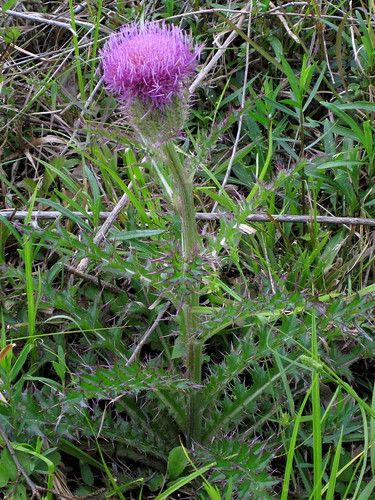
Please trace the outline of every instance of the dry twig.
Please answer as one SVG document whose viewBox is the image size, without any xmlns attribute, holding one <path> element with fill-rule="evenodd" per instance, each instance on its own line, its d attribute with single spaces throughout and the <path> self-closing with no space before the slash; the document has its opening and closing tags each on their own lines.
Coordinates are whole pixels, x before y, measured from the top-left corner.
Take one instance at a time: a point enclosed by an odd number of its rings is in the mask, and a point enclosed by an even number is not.
<svg viewBox="0 0 375 500">
<path fill-rule="evenodd" d="M 43 24 L 46 24 L 65 29 L 69 30 L 70 32 L 74 34 L 74 30 L 73 30 L 69 19 L 63 18 L 59 16 L 60 21 L 37 12 L 20 12 L 9 9 L 4 13 L 10 16 L 16 18 L 20 18 L 25 20 Z M 95 28 L 94 24 L 76 19 L 75 18 L 75 22 L 77 26 L 83 27 L 87 28 L 91 30 Z M 111 34 L 113 32 L 105 26 L 100 25 L 99 30 L 107 34 Z"/>
<path fill-rule="evenodd" d="M 73 274 L 80 278 L 97 286 L 108 290 L 114 293 L 123 293 L 124 290 L 106 281 L 104 281 L 97 277 L 93 276 L 78 269 L 73 266 L 68 264 L 64 264 L 64 267 L 68 272 Z"/>
<path fill-rule="evenodd" d="M 167 309 L 169 308 L 170 302 L 167 302 L 160 312 L 159 313 L 153 323 L 145 333 L 137 345 L 129 359 L 127 360 L 126 365 L 127 366 L 134 362 L 139 353 L 149 337 L 158 325 Z"/>
<path fill-rule="evenodd" d="M 122 209 L 125 207 L 128 201 L 128 196 L 124 193 L 114 208 L 109 214 L 104 223 L 100 228 L 93 240 L 94 245 L 98 245 L 104 240 L 112 225 L 114 223 Z M 76 268 L 78 272 L 83 272 L 87 267 L 89 263 L 89 259 L 86 257 L 80 261 Z M 129 185 L 129 190 L 131 187 L 131 182 Z"/>
<path fill-rule="evenodd" d="M 225 41 L 223 45 L 218 49 L 210 61 L 204 66 L 190 86 L 189 89 L 189 93 L 192 94 L 194 93 L 196 89 L 206 77 L 207 75 L 216 64 L 227 48 L 238 35 L 237 31 L 232 31 Z M 251 4 L 251 1 L 243 11 L 236 26 L 240 29 L 243 23 L 246 16 L 249 12 Z"/>
<path fill-rule="evenodd" d="M 375 219 L 359 217 L 349 217 L 313 215 L 302 215 L 272 214 L 257 213 L 250 214 L 245 218 L 249 222 L 268 223 L 274 220 L 287 223 L 302 223 L 306 224 L 314 222 L 323 224 L 342 225 L 352 225 L 375 226 Z M 39 210 L 31 212 L 34 220 L 56 220 L 67 217 L 57 211 L 44 211 Z M 15 221 L 24 220 L 29 212 L 25 211 L 8 210 L 0 210 L 0 216 L 11 221 Z M 226 217 L 230 218 L 232 214 L 225 212 L 210 213 L 198 212 L 196 216 L 198 220 L 219 220 Z M 112 219 L 114 210 L 111 212 L 100 212 L 99 217 L 103 220 L 110 219 L 108 230 L 114 221 L 115 217 Z M 71 212 L 76 216 L 83 217 L 86 215 L 79 212 Z M 101 233 L 105 233 L 104 236 L 108 231 L 103 231 L 105 225 L 103 225 L 97 236 Z M 88 217 L 93 216 L 92 212 L 86 212 Z"/>
</svg>

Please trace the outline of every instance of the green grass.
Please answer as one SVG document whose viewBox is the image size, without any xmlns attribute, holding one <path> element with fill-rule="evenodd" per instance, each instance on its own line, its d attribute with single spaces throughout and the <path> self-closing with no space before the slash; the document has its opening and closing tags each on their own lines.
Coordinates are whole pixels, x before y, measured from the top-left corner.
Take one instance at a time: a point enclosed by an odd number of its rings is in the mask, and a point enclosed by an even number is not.
<svg viewBox="0 0 375 500">
<path fill-rule="evenodd" d="M 313 492 L 312 494 L 314 499 L 319 499 L 321 496 L 321 488 L 323 468 L 322 463 L 322 439 L 321 416 L 320 380 L 320 376 L 319 369 L 314 369 L 312 376 L 312 390 L 311 394 L 312 400 L 312 419 L 313 441 Z M 311 350 L 312 358 L 319 364 L 318 344 L 315 311 L 313 311 L 311 321 Z"/>
<path fill-rule="evenodd" d="M 374 300 L 374 226 L 317 224 L 316 215 L 374 218 L 374 27 L 368 2 L 290 2 L 276 12 L 270 2 L 253 2 L 251 15 L 238 24 L 245 2 L 230 3 L 166 1 L 136 2 L 90 0 L 84 4 L 68 1 L 24 2 L 27 11 L 66 23 L 64 28 L 8 15 L 7 8 L 25 13 L 17 2 L 5 2 L 0 18 L 0 437 L 0 492 L 9 498 L 30 499 L 30 483 L 39 487 L 42 498 L 96 495 L 101 498 L 198 498 L 203 499 L 282 498 L 371 500 L 375 490 Z M 199 70 L 203 70 L 232 31 L 237 35 L 194 93 L 184 131 L 176 141 L 175 159 L 187 173 L 194 170 L 193 198 L 197 212 L 226 211 L 219 219 L 198 221 L 201 252 L 188 263 L 182 261 L 181 229 L 174 179 L 158 151 L 147 151 L 132 129 L 122 109 L 100 83 L 99 51 L 109 33 L 125 23 L 144 20 L 165 20 L 179 25 L 204 46 Z M 179 311 L 190 302 L 191 337 L 199 355 L 193 378 L 186 370 L 186 350 L 181 333 L 189 317 Z M 254 213 L 310 215 L 312 223 L 248 222 L 247 215 Z M 110 212 L 125 193 L 128 201 L 99 244 L 94 238 L 104 223 L 100 212 Z M 62 216 L 57 220 L 36 219 L 35 210 L 57 210 Z M 1 209 L 26 211 L 24 220 L 3 218 Z M 86 257 L 84 272 L 72 272 Z M 131 357 L 140 341 L 144 346 Z"/>
</svg>

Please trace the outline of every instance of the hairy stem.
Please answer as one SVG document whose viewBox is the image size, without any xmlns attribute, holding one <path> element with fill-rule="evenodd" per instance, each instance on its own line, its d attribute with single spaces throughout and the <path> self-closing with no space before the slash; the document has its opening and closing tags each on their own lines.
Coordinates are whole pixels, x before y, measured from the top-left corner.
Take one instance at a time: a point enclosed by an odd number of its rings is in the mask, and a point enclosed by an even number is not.
<svg viewBox="0 0 375 500">
<path fill-rule="evenodd" d="M 176 208 L 181 218 L 182 230 L 182 242 L 185 276 L 189 271 L 189 265 L 197 254 L 199 250 L 200 244 L 195 212 L 193 196 L 193 178 L 184 168 L 172 142 L 164 144 L 164 150 L 173 178 L 174 186 L 177 195 Z M 186 363 L 187 375 L 190 381 L 197 384 L 201 383 L 202 357 L 202 346 L 200 341 L 197 337 L 198 321 L 194 308 L 199 305 L 199 287 L 194 287 L 186 297 L 184 297 L 182 310 L 184 327 L 182 334 L 186 350 Z M 199 439 L 201 422 L 199 403 L 199 395 L 192 390 L 188 404 L 189 422 L 187 432 L 188 442 Z"/>
</svg>

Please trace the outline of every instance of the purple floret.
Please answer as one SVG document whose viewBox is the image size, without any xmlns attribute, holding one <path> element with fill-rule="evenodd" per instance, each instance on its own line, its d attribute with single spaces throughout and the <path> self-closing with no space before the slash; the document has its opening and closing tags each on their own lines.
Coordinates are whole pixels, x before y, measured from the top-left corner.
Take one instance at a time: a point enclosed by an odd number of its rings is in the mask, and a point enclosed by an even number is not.
<svg viewBox="0 0 375 500">
<path fill-rule="evenodd" d="M 112 35 L 106 43 L 100 54 L 102 62 L 104 81 L 108 90 L 117 96 L 126 104 L 131 104 L 134 97 L 158 107 L 162 107 L 170 102 L 173 97 L 180 94 L 188 77 L 195 72 L 200 49 L 194 46 L 190 38 L 177 26 L 148 22 L 143 25 L 135 24 L 126 25 L 117 33 Z"/>
</svg>

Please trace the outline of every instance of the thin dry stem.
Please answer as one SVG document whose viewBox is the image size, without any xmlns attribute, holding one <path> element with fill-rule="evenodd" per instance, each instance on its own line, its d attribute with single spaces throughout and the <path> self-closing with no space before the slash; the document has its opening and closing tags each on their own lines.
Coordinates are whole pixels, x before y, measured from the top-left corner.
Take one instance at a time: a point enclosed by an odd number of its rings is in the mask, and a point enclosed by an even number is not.
<svg viewBox="0 0 375 500">
<path fill-rule="evenodd" d="M 256 213 L 247 215 L 246 220 L 250 222 L 267 223 L 273 220 L 280 222 L 291 223 L 301 223 L 308 224 L 314 222 L 323 224 L 342 225 L 346 225 L 375 226 L 375 219 L 360 217 L 349 217 L 313 215 L 265 214 L 261 213 Z M 58 211 L 44 211 L 39 210 L 31 212 L 33 220 L 54 220 L 67 218 Z M 24 220 L 28 213 L 28 211 L 7 210 L 0 210 L 0 216 L 11 221 L 15 221 Z M 196 216 L 198 220 L 219 220 L 225 217 L 233 217 L 232 214 L 225 212 L 210 213 L 198 212 Z M 111 217 L 112 212 L 99 212 L 99 219 L 107 219 Z M 71 213 L 76 216 L 84 216 L 81 212 L 75 211 Z M 87 212 L 88 217 L 93 216 L 92 212 Z"/>
<path fill-rule="evenodd" d="M 94 245 L 99 245 L 105 238 L 111 227 L 117 218 L 119 214 L 128 203 L 128 196 L 124 193 L 114 208 L 109 214 L 104 223 L 100 228 L 97 233 L 93 240 Z M 88 266 L 89 262 L 89 258 L 85 256 L 79 263 L 76 268 L 78 272 L 83 272 Z M 129 190 L 131 187 L 131 182 L 129 185 Z"/>
<path fill-rule="evenodd" d="M 171 302 L 167 302 L 157 316 L 155 320 L 152 324 L 146 331 L 137 345 L 129 359 L 127 360 L 126 365 L 127 367 L 135 361 L 143 346 L 147 341 L 147 340 L 156 328 L 162 319 L 162 318 L 164 314 L 167 310 Z"/>
<path fill-rule="evenodd" d="M 86 273 L 73 266 L 68 264 L 64 264 L 64 267 L 68 272 L 73 274 L 80 278 L 97 286 L 108 290 L 114 293 L 121 294 L 125 291 L 124 290 L 106 281 L 104 281 L 99 278 Z"/>
<path fill-rule="evenodd" d="M 211 60 L 204 66 L 190 86 L 189 89 L 190 94 L 193 94 L 197 88 L 216 64 L 221 57 L 224 53 L 227 48 L 238 35 L 237 31 L 232 31 L 224 43 L 215 53 Z M 249 13 L 252 2 L 249 2 L 241 15 L 237 24 L 237 26 L 240 30 L 247 14 Z"/>
</svg>

